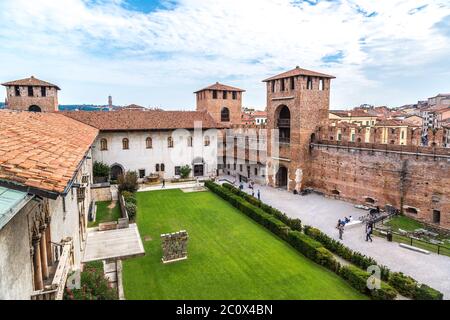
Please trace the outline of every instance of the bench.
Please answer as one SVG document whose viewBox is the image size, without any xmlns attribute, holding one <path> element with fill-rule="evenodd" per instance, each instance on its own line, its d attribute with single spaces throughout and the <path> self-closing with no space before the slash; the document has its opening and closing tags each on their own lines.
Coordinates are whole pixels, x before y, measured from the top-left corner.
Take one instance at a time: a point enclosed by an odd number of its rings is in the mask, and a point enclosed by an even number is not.
<svg viewBox="0 0 450 320">
<path fill-rule="evenodd" d="M 403 243 L 399 243 L 399 246 L 410 250 L 425 254 L 430 254 L 430 251 L 423 249 L 419 248 L 409 245 Z"/>
</svg>

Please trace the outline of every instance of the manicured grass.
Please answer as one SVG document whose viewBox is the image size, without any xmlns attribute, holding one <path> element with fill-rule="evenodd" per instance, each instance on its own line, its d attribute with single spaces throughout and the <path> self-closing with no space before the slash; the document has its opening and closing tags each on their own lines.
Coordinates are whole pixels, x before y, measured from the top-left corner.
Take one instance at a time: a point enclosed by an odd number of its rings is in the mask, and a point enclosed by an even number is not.
<svg viewBox="0 0 450 320">
<path fill-rule="evenodd" d="M 368 299 L 335 274 L 307 259 L 286 243 L 215 195 L 209 192 L 185 193 L 179 190 L 168 190 L 137 193 L 138 206 L 137 221 L 147 256 L 124 261 L 123 278 L 126 299 Z M 159 234 L 179 231 L 184 229 L 189 232 L 188 260 L 167 264 L 161 262 L 162 252 Z M 145 241 L 149 236 L 153 240 Z"/>
<path fill-rule="evenodd" d="M 118 202 L 114 202 L 115 207 L 111 208 L 110 207 L 112 203 L 111 201 L 104 201 L 100 202 L 96 202 L 97 207 L 96 220 L 97 221 L 89 222 L 88 227 L 93 227 L 98 226 L 99 223 L 107 222 L 116 221 L 120 218 L 120 207 Z"/>
<path fill-rule="evenodd" d="M 389 226 L 394 230 L 403 229 L 401 230 L 410 231 L 414 231 L 415 229 L 424 228 L 424 225 L 418 221 L 415 220 L 405 216 L 395 216 L 385 223 L 385 225 Z"/>
</svg>

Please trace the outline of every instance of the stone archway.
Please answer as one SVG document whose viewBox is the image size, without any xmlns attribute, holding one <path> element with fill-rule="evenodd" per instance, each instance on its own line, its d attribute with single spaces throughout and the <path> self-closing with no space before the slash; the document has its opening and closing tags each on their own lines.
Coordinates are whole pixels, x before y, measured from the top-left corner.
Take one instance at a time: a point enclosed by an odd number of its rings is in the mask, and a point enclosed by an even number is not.
<svg viewBox="0 0 450 320">
<path fill-rule="evenodd" d="M 33 112 L 42 112 L 42 110 L 39 106 L 35 105 L 31 105 L 28 109 L 28 111 Z"/>
<path fill-rule="evenodd" d="M 288 186 L 288 169 L 284 166 L 280 166 L 276 174 L 276 186 L 280 188 L 287 188 Z"/>
<path fill-rule="evenodd" d="M 118 164 L 115 164 L 111 166 L 110 174 L 111 178 L 111 180 L 117 180 L 119 176 L 123 175 L 124 174 L 124 170 L 122 166 Z"/>
</svg>

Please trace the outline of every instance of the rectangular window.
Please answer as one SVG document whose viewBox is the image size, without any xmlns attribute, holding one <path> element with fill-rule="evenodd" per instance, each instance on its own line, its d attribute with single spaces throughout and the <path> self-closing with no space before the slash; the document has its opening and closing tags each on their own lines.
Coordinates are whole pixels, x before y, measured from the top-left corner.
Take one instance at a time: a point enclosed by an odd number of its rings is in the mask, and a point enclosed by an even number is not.
<svg viewBox="0 0 450 320">
<path fill-rule="evenodd" d="M 140 169 L 139 172 L 139 178 L 143 179 L 145 176 L 145 169 Z"/>
<path fill-rule="evenodd" d="M 280 91 L 285 91 L 285 79 L 280 79 Z"/>
<path fill-rule="evenodd" d="M 177 176 L 181 175 L 180 169 L 182 168 L 179 166 L 175 166 L 175 175 L 179 175 Z"/>
<path fill-rule="evenodd" d="M 254 170 L 254 174 L 255 176 L 258 175 L 258 168 L 255 167 Z"/>
<path fill-rule="evenodd" d="M 232 99 L 235 100 L 237 99 L 237 92 L 233 91 L 232 94 Z"/>
<path fill-rule="evenodd" d="M 325 90 L 324 81 L 324 80 L 322 77 L 319 81 L 319 90 L 323 90 L 321 91 Z"/>
<path fill-rule="evenodd" d="M 41 95 L 42 97 L 46 97 L 46 87 L 41 87 Z"/>
<path fill-rule="evenodd" d="M 159 172 L 160 170 L 160 165 L 158 164 L 156 164 L 155 169 L 156 172 Z"/>
<path fill-rule="evenodd" d="M 213 99 L 217 99 L 217 91 L 215 90 L 213 90 Z"/>
<path fill-rule="evenodd" d="M 313 88 L 313 84 L 312 79 L 311 77 L 307 77 L 307 90 L 312 90 Z"/>
<path fill-rule="evenodd" d="M 223 99 L 227 99 L 227 91 L 223 91 Z"/>
<path fill-rule="evenodd" d="M 239 167 L 240 168 L 240 172 L 243 172 L 243 166 L 241 163 Z"/>
<path fill-rule="evenodd" d="M 290 88 L 291 90 L 295 90 L 295 77 L 291 77 L 290 80 Z"/>
<path fill-rule="evenodd" d="M 20 96 L 20 87 L 19 86 L 15 86 L 14 88 L 15 92 L 15 96 Z"/>
<path fill-rule="evenodd" d="M 271 81 L 271 92 L 275 92 L 275 81 Z"/>
<path fill-rule="evenodd" d="M 33 97 L 33 87 L 32 86 L 28 86 L 28 95 L 29 97 Z"/>
<path fill-rule="evenodd" d="M 236 163 L 234 163 L 233 166 L 233 170 L 236 171 Z"/>
<path fill-rule="evenodd" d="M 435 223 L 439 224 L 441 219 L 441 215 L 439 210 L 433 210 L 433 223 Z"/>
</svg>

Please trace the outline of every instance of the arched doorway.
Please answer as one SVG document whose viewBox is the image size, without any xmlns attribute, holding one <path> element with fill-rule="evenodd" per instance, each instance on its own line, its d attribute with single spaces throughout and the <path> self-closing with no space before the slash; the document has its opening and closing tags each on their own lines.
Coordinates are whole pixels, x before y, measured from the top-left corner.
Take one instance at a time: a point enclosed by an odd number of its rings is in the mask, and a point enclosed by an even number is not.
<svg viewBox="0 0 450 320">
<path fill-rule="evenodd" d="M 28 110 L 28 111 L 33 112 L 40 112 L 42 111 L 40 107 L 36 105 L 31 105 Z"/>
<path fill-rule="evenodd" d="M 290 118 L 290 112 L 289 108 L 285 105 L 280 105 L 277 110 L 276 115 L 276 127 L 279 131 L 279 143 L 290 143 L 290 125 L 291 127 Z"/>
<path fill-rule="evenodd" d="M 283 188 L 287 188 L 288 178 L 288 170 L 286 167 L 282 166 L 280 166 L 276 175 L 276 179 L 277 187 Z"/>
<path fill-rule="evenodd" d="M 123 175 L 124 171 L 122 166 L 117 164 L 116 164 L 112 166 L 110 172 L 111 180 L 117 180 L 119 176 Z"/>
</svg>

